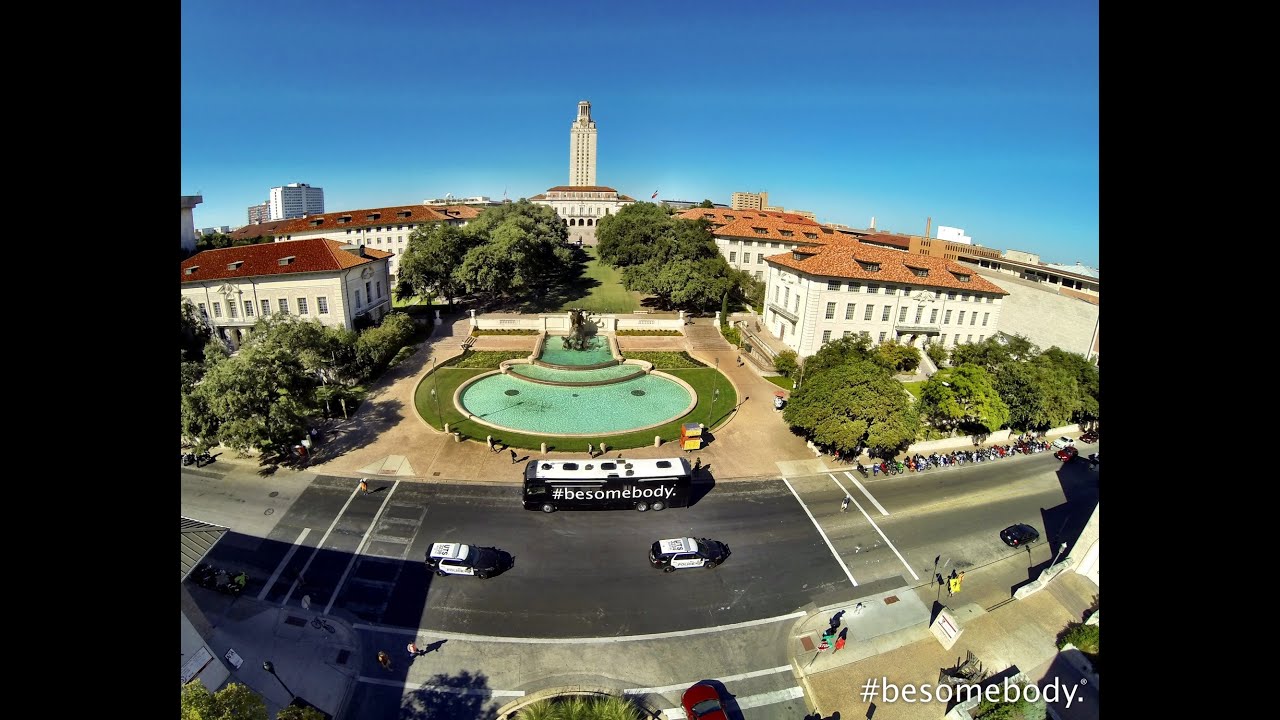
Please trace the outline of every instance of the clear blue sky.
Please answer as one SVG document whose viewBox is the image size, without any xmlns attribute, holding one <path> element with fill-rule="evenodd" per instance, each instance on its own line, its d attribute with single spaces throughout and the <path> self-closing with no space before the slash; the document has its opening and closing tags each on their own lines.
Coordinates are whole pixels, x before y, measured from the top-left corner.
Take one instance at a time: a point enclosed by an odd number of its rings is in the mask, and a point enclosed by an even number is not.
<svg viewBox="0 0 1280 720">
<path fill-rule="evenodd" d="M 569 129 L 579 100 L 589 100 L 598 129 L 597 182 L 634 197 L 729 202 L 732 191 L 768 192 L 771 205 L 816 212 L 818 220 L 893 231 L 920 234 L 931 224 L 962 228 L 980 246 L 1037 252 L 1045 262 L 1099 264 L 1098 2 L 940 1 L 615 3 L 272 0 L 182 0 L 181 193 L 204 195 L 194 212 L 196 227 L 245 225 L 247 206 L 265 201 L 271 187 L 298 181 L 324 188 L 326 212 L 391 206 L 451 195 L 520 199 L 568 182 Z"/>
</svg>

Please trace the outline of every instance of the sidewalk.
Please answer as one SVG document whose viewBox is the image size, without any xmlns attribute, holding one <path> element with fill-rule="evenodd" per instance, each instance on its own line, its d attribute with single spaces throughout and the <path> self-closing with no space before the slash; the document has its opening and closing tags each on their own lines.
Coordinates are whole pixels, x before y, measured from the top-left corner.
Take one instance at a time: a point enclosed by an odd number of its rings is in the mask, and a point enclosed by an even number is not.
<svg viewBox="0 0 1280 720">
<path fill-rule="evenodd" d="M 1011 575 L 1010 568 L 993 568 L 967 572 L 961 595 L 947 598 L 944 591 L 938 601 L 949 609 L 963 631 L 949 651 L 927 629 L 939 591 L 932 585 L 878 594 L 862 599 L 863 608 L 859 613 L 855 603 L 815 613 L 802 622 L 794 638 L 792 664 L 813 709 L 825 718 L 837 713 L 844 718 L 874 717 L 879 720 L 940 718 L 948 709 L 945 702 L 884 702 L 881 696 L 863 698 L 864 683 L 877 678 L 881 694 L 885 685 L 936 686 L 941 669 L 955 667 L 971 650 L 991 676 L 1016 667 L 1034 682 L 1058 678 L 1062 684 L 1079 687 L 1079 677 L 1057 659 L 1056 636 L 1069 622 L 1080 621 L 1099 589 L 1090 580 L 1073 572 L 1062 573 L 1042 590 L 1021 600 L 1001 601 L 989 611 L 973 600 L 976 594 L 985 602 L 995 597 Z M 848 644 L 841 652 L 815 650 L 833 615 L 842 610 L 841 627 L 847 631 Z M 1096 694 L 1077 699 L 1071 710 L 1074 718 L 1097 718 Z M 1080 705 L 1093 701 L 1093 709 Z"/>
<path fill-rule="evenodd" d="M 336 719 L 343 709 L 363 661 L 360 637 L 346 622 L 332 616 L 326 618 L 333 632 L 311 626 L 311 620 L 321 614 L 315 609 L 307 611 L 297 607 L 284 608 L 246 596 L 231 599 L 199 588 L 192 588 L 191 593 L 210 593 L 201 602 L 201 608 L 214 629 L 205 642 L 231 672 L 228 681 L 244 684 L 263 697 L 268 707 L 268 716 L 272 718 L 297 695 Z M 239 669 L 225 657 L 233 649 L 242 661 Z M 273 663 L 275 677 L 263 668 L 264 660 Z"/>
</svg>

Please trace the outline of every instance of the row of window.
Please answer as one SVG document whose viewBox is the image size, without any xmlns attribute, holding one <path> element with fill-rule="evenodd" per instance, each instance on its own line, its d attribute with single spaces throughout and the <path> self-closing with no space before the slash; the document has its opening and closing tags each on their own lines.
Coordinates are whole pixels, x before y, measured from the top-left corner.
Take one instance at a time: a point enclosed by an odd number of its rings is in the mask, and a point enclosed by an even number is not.
<svg viewBox="0 0 1280 720">
<path fill-rule="evenodd" d="M 967 301 L 993 303 L 993 296 L 980 296 L 976 294 L 972 295 L 966 293 L 960 294 L 954 291 L 950 291 L 945 294 L 948 300 L 956 300 L 959 294 L 959 301 L 963 302 Z M 846 286 L 849 292 L 858 293 L 862 291 L 862 283 L 853 281 L 849 281 Z M 826 290 L 837 291 L 842 288 L 842 280 L 828 280 Z M 866 284 L 866 294 L 877 294 L 881 287 L 876 284 Z M 885 294 L 894 295 L 896 290 L 890 286 L 885 286 Z M 906 286 L 902 294 L 909 294 L 912 290 L 911 286 Z"/>
<path fill-rule="evenodd" d="M 737 263 L 737 252 L 732 250 L 729 254 L 729 263 Z M 764 264 L 764 253 L 757 253 L 755 264 Z M 747 263 L 751 262 L 750 253 L 744 252 L 743 255 L 743 262 Z"/>
<path fill-rule="evenodd" d="M 822 337 L 821 344 L 826 344 L 831 341 L 832 330 L 824 330 Z M 878 342 L 883 343 L 887 336 L 887 332 L 880 332 L 878 338 Z M 959 333 L 952 338 L 952 346 L 959 344 L 960 340 Z M 947 341 L 948 334 L 940 335 L 941 345 L 945 346 Z M 973 334 L 967 334 L 965 343 L 973 343 Z M 849 337 L 854 331 L 844 330 L 841 337 Z M 978 343 L 982 343 L 986 335 L 978 335 Z M 868 331 L 859 331 L 862 336 L 869 337 Z"/>
<path fill-rule="evenodd" d="M 837 302 L 827 302 L 825 311 L 824 318 L 830 320 L 835 318 Z M 899 314 L 897 322 L 902 323 L 906 322 L 910 306 L 904 305 L 899 307 Z M 848 303 L 845 307 L 845 320 L 853 320 L 856 304 Z M 924 306 L 917 306 L 913 322 L 919 325 L 923 316 Z M 863 319 L 869 321 L 873 318 L 874 304 L 867 304 Z M 892 310 L 892 305 L 884 305 L 882 314 L 881 321 L 888 321 Z M 939 308 L 930 309 L 929 324 L 936 324 Z M 950 324 L 953 311 L 949 309 L 945 311 L 943 324 Z M 957 324 L 964 324 L 964 319 L 967 311 L 959 311 Z M 976 324 L 978 313 L 975 311 L 970 314 L 970 325 Z M 990 313 L 983 313 L 982 322 L 983 327 L 988 324 Z"/>
<path fill-rule="evenodd" d="M 321 296 L 316 298 L 317 315 L 326 315 L 330 312 L 327 297 Z M 253 300 L 244 300 L 242 304 L 243 310 L 243 316 L 247 319 L 255 316 L 255 305 Z M 296 306 L 299 315 L 307 315 L 309 311 L 308 299 L 304 297 L 296 299 Z M 276 303 L 279 314 L 290 314 L 290 304 L 288 298 L 279 298 Z M 226 304 L 229 317 L 236 320 L 240 317 L 236 302 L 228 300 Z M 260 299 L 261 316 L 266 316 L 272 313 L 271 301 L 267 299 Z M 212 304 L 213 318 L 223 318 L 223 303 L 215 300 Z M 203 318 L 209 321 L 209 312 L 205 303 L 201 302 L 197 306 Z"/>
</svg>

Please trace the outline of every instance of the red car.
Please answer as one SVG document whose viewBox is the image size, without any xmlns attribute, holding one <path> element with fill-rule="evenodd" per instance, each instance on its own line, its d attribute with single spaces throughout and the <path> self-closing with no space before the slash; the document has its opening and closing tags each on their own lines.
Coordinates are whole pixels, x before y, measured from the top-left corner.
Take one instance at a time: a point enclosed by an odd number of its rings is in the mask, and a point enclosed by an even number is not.
<svg viewBox="0 0 1280 720">
<path fill-rule="evenodd" d="M 1078 457 L 1078 451 L 1076 447 L 1072 445 L 1068 445 L 1068 446 L 1056 452 L 1055 457 L 1061 461 L 1066 462 Z"/>
<path fill-rule="evenodd" d="M 682 700 L 682 705 L 688 720 L 728 720 L 722 700 L 716 687 L 705 683 L 700 683 L 692 686 L 683 693 Z"/>
</svg>

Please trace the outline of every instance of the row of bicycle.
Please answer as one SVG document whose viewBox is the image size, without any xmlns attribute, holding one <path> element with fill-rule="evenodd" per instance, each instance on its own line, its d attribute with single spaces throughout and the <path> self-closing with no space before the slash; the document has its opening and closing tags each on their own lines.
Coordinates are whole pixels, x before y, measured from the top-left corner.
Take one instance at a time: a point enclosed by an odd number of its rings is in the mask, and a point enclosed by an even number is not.
<svg viewBox="0 0 1280 720">
<path fill-rule="evenodd" d="M 1038 440 L 1022 440 L 1013 444 L 999 445 L 968 451 L 957 451 L 943 454 L 935 453 L 926 456 L 917 453 L 904 459 L 889 459 L 867 466 L 857 463 L 857 470 L 865 477 L 881 474 L 894 475 L 909 472 L 917 472 L 933 468 L 953 467 L 973 463 L 987 462 L 1018 454 L 1033 454 L 1049 451 L 1051 447 L 1049 443 Z"/>
</svg>

